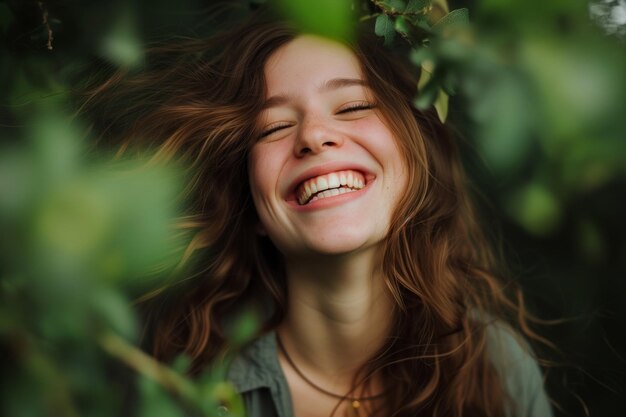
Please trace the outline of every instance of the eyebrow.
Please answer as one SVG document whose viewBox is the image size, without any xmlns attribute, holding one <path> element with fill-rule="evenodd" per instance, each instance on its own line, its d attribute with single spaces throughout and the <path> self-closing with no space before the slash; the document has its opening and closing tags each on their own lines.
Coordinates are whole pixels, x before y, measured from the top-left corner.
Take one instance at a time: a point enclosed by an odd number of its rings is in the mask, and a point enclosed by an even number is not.
<svg viewBox="0 0 626 417">
<path fill-rule="evenodd" d="M 362 86 L 367 87 L 368 83 L 362 79 L 356 78 L 336 78 L 325 81 L 318 90 L 321 92 L 326 92 L 342 88 L 353 86 Z M 282 105 L 290 101 L 290 97 L 286 95 L 276 95 L 267 99 L 262 105 L 262 109 L 265 109 Z"/>
<path fill-rule="evenodd" d="M 319 90 L 323 92 L 351 86 L 367 86 L 367 84 L 364 80 L 360 79 L 350 78 L 335 78 L 325 82 L 320 88 Z"/>
</svg>

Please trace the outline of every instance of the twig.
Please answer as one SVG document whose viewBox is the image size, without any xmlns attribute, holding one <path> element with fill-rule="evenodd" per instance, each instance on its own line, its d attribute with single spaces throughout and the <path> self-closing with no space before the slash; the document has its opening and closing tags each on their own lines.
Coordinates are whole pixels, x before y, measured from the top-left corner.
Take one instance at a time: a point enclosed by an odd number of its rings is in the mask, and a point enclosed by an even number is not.
<svg viewBox="0 0 626 417">
<path fill-rule="evenodd" d="M 52 43 L 53 39 L 54 39 L 52 30 L 49 23 L 49 14 L 42 1 L 38 1 L 38 5 L 42 13 L 42 24 L 46 26 L 48 36 L 47 41 L 47 49 L 51 51 L 53 48 Z"/>
<path fill-rule="evenodd" d="M 119 359 L 137 372 L 154 380 L 165 388 L 174 393 L 180 395 L 183 399 L 190 400 L 197 398 L 195 386 L 181 375 L 161 364 L 151 357 L 112 332 L 107 332 L 99 338 L 99 342 L 103 349 L 113 356 Z"/>
</svg>

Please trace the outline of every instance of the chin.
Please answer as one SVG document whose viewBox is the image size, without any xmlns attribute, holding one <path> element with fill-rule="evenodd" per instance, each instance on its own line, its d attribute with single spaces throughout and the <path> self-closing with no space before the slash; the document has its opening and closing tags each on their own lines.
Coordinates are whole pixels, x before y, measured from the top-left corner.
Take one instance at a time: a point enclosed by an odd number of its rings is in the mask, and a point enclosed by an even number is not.
<svg viewBox="0 0 626 417">
<path fill-rule="evenodd" d="M 374 246 L 378 243 L 378 239 L 372 239 L 368 237 L 353 235 L 348 236 L 344 235 L 339 236 L 334 235 L 326 238 L 322 236 L 316 236 L 312 239 L 306 242 L 306 249 L 310 254 L 327 255 L 345 255 L 362 251 Z"/>
<path fill-rule="evenodd" d="M 369 223 L 363 224 L 347 221 L 341 222 L 329 222 L 298 228 L 299 232 L 295 232 L 288 235 L 281 233 L 275 233 L 277 230 L 268 230 L 270 239 L 281 253 L 288 257 L 303 258 L 319 256 L 335 256 L 353 254 L 378 246 L 384 240 L 385 232 L 376 227 L 368 227 Z"/>
</svg>

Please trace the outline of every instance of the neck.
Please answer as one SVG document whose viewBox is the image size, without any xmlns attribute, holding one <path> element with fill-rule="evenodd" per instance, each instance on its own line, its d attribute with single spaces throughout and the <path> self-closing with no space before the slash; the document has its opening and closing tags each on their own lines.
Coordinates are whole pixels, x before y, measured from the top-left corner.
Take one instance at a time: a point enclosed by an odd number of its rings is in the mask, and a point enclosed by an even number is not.
<svg viewBox="0 0 626 417">
<path fill-rule="evenodd" d="M 288 295 L 288 314 L 278 331 L 285 348 L 298 367 L 310 377 L 332 388 L 343 390 L 351 385 L 355 373 L 381 346 L 387 336 L 392 316 L 392 304 L 384 290 L 384 282 L 377 257 L 373 249 L 355 254 L 334 256 L 312 259 L 297 259 L 287 263 Z"/>
</svg>

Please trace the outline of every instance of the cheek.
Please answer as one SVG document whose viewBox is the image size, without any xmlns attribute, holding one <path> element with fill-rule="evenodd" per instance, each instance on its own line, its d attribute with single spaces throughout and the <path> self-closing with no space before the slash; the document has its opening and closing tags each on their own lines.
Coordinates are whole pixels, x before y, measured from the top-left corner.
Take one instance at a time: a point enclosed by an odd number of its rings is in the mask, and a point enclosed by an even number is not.
<svg viewBox="0 0 626 417">
<path fill-rule="evenodd" d="M 393 194 L 394 201 L 399 200 L 401 194 L 405 192 L 408 185 L 409 170 L 408 163 L 405 153 L 401 148 L 399 141 L 389 128 L 380 119 L 376 119 L 368 124 L 363 126 L 369 132 L 367 145 L 371 153 L 384 168 L 386 172 L 387 180 L 385 185 Z"/>
<path fill-rule="evenodd" d="M 248 160 L 249 183 L 253 198 L 257 211 L 261 211 L 266 204 L 272 200 L 272 196 L 277 192 L 281 166 L 280 159 L 281 161 L 280 152 L 271 144 L 257 144 L 251 150 Z"/>
<path fill-rule="evenodd" d="M 375 118 L 370 118 L 358 121 L 355 128 L 362 132 L 359 137 L 367 138 L 365 144 L 368 148 L 371 154 L 382 164 L 388 167 L 392 167 L 394 172 L 406 172 L 406 162 L 397 140 L 389 128 L 377 117 Z"/>
<path fill-rule="evenodd" d="M 262 151 L 254 147 L 251 152 L 248 161 L 249 183 L 254 202 L 258 211 L 260 201 L 263 197 L 263 192 L 269 180 L 267 177 L 268 172 L 262 167 L 269 165 Z"/>
</svg>

